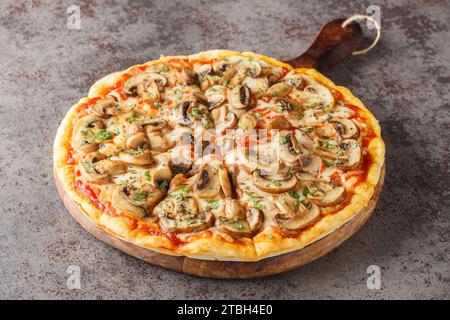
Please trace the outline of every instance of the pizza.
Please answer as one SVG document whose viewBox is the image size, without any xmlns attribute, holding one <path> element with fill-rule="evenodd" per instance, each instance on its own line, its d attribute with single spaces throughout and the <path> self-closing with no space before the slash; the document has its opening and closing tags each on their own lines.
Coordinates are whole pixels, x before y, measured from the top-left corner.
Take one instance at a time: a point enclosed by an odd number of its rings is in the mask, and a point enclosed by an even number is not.
<svg viewBox="0 0 450 320">
<path fill-rule="evenodd" d="M 357 215 L 369 202 L 379 181 L 384 163 L 385 148 L 378 122 L 366 107 L 348 89 L 338 86 L 314 69 L 296 68 L 272 58 L 248 52 L 242 53 L 223 50 L 214 50 L 187 56 L 164 57 L 108 75 L 94 84 L 87 95 L 70 109 L 59 127 L 54 144 L 54 173 L 58 183 L 74 204 L 98 227 L 118 238 L 159 253 L 201 259 L 236 261 L 253 261 L 301 249 L 331 233 Z"/>
</svg>

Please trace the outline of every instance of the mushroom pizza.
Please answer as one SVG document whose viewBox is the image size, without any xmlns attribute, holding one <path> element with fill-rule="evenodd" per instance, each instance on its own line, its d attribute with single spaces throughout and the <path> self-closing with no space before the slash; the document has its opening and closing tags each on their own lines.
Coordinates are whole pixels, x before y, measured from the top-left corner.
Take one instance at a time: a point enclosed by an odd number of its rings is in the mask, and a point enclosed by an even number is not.
<svg viewBox="0 0 450 320">
<path fill-rule="evenodd" d="M 379 181 L 384 161 L 385 149 L 378 122 L 365 106 L 345 88 L 337 86 L 314 69 L 296 68 L 263 55 L 217 50 L 186 56 L 165 57 L 106 76 L 91 87 L 88 97 L 83 98 L 71 108 L 60 125 L 54 145 L 54 169 L 56 179 L 73 202 L 98 227 L 130 243 L 162 253 L 202 259 L 253 261 L 303 248 L 329 234 L 351 219 L 368 204 Z"/>
</svg>

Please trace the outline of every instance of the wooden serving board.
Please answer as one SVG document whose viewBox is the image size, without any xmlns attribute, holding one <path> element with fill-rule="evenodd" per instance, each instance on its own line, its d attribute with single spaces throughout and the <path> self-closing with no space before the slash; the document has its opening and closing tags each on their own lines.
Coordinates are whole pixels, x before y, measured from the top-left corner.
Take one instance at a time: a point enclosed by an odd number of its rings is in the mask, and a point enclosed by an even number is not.
<svg viewBox="0 0 450 320">
<path fill-rule="evenodd" d="M 66 207 L 76 221 L 85 229 L 97 238 L 110 245 L 130 255 L 150 263 L 172 270 L 202 277 L 225 279 L 247 279 L 277 274 L 297 268 L 313 261 L 328 253 L 356 233 L 365 223 L 374 211 L 384 182 L 385 170 L 383 166 L 380 179 L 374 194 L 368 205 L 348 222 L 327 236 L 300 250 L 254 262 L 215 261 L 194 259 L 186 257 L 165 255 L 136 245 L 121 239 L 105 231 L 93 223 L 88 217 L 73 201 L 65 192 L 60 181 L 55 177 L 58 192 Z"/>
<path fill-rule="evenodd" d="M 173 256 L 159 253 L 136 245 L 121 239 L 107 232 L 93 223 L 89 218 L 70 198 L 65 192 L 61 184 L 55 176 L 58 192 L 63 200 L 65 206 L 77 222 L 90 233 L 104 242 L 128 254 L 150 263 L 169 269 L 197 276 L 222 279 L 242 279 L 253 278 L 277 274 L 291 270 L 311 262 L 319 258 L 332 250 L 349 238 L 362 227 L 374 211 L 377 202 L 384 182 L 385 169 L 383 166 L 380 179 L 373 196 L 367 205 L 348 222 L 327 236 L 311 244 L 300 250 L 254 262 L 217 261 L 194 259 L 182 256 Z M 329 22 L 323 26 L 312 45 L 301 55 L 286 62 L 297 68 L 301 67 L 316 68 L 324 72 L 353 53 L 362 42 L 362 28 L 354 22 L 342 29 L 343 18 Z"/>
</svg>

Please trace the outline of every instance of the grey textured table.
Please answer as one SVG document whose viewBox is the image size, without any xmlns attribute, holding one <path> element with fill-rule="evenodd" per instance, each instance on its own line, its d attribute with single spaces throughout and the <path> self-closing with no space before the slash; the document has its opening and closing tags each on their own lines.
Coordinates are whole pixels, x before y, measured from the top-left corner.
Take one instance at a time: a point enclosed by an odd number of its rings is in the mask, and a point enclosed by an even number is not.
<svg viewBox="0 0 450 320">
<path fill-rule="evenodd" d="M 450 298 L 449 235 L 450 180 L 449 175 L 450 107 L 449 102 L 450 62 L 449 31 L 450 1 L 376 1 L 381 10 L 383 40 L 370 55 L 349 59 L 327 74 L 335 81 L 348 87 L 370 107 L 381 123 L 387 147 L 387 179 L 376 212 L 363 229 L 331 254 L 307 266 L 282 275 L 248 281 L 219 281 L 190 277 L 147 264 L 111 248 L 90 236 L 67 213 L 56 193 L 52 175 L 52 145 L 58 124 L 71 105 L 84 95 L 95 80 L 110 72 L 166 54 L 194 53 L 203 50 L 218 48 L 253 51 L 284 59 L 290 58 L 306 49 L 322 24 L 330 20 L 356 13 L 364 13 L 370 2 L 327 1 L 204 1 L 62 1 L 0 1 L 0 298 L 219 298 Z M 80 5 L 82 30 L 68 29 L 66 8 L 72 4 Z M 366 285 L 368 265 L 378 265 L 381 269 L 381 290 L 369 290 Z M 81 271 L 81 289 L 67 289 L 68 265 L 78 265 Z"/>
</svg>

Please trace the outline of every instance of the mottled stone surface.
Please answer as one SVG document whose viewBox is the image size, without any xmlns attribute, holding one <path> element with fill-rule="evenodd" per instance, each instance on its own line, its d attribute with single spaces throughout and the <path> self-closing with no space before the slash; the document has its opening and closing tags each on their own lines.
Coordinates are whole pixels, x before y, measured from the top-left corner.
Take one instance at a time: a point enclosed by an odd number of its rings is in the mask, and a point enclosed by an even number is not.
<svg viewBox="0 0 450 320">
<path fill-rule="evenodd" d="M 95 80 L 111 72 L 167 54 L 193 53 L 203 50 L 218 48 L 253 51 L 284 59 L 290 58 L 307 48 L 321 25 L 329 20 L 365 11 L 370 2 L 330 1 L 199 1 L 75 1 L 7 0 L 0 3 L 0 298 L 182 298 L 357 298 L 450 298 L 449 237 L 450 180 L 449 175 L 450 107 L 449 103 L 450 61 L 449 33 L 450 3 L 444 0 L 420 1 L 376 1 L 381 8 L 383 38 L 378 47 L 368 55 L 347 60 L 327 74 L 336 82 L 348 87 L 369 106 L 381 123 L 387 147 L 387 179 L 376 212 L 363 229 L 331 254 L 302 268 L 282 275 L 249 281 L 220 281 L 196 278 L 161 269 L 128 256 L 96 240 L 80 227 L 65 210 L 56 192 L 52 176 L 52 143 L 59 123 L 70 106 L 85 94 Z M 381 290 L 368 290 L 366 285 L 368 265 L 377 265 L 381 267 L 382 285 Z M 66 28 L 67 7 L 77 3 L 81 8 L 81 31 Z M 67 267 L 73 264 L 81 267 L 81 290 L 68 290 L 66 286 Z"/>
</svg>

